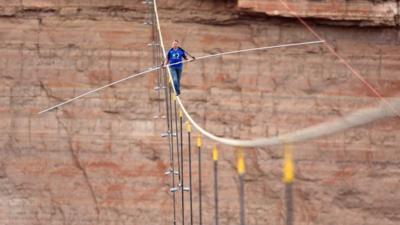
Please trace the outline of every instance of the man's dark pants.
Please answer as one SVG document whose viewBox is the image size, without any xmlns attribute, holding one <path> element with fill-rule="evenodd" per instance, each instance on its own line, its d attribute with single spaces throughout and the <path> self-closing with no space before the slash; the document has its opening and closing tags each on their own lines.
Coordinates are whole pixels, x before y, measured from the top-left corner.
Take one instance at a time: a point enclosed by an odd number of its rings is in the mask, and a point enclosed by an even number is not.
<svg viewBox="0 0 400 225">
<path fill-rule="evenodd" d="M 174 85 L 176 92 L 177 95 L 180 95 L 180 81 L 182 72 L 182 68 L 172 67 L 170 67 L 170 69 L 173 79 Z"/>
</svg>

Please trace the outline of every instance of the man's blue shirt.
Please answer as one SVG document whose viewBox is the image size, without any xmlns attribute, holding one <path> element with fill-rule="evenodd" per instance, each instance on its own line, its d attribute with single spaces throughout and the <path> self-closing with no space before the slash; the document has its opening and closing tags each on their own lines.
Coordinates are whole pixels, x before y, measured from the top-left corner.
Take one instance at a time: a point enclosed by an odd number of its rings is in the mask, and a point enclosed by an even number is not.
<svg viewBox="0 0 400 225">
<path fill-rule="evenodd" d="M 180 48 L 174 49 L 175 48 L 171 48 L 168 53 L 167 57 L 168 57 L 170 65 L 171 64 L 177 63 L 179 64 L 173 65 L 169 67 L 171 67 L 175 68 L 182 69 L 183 65 L 184 64 L 180 63 L 177 62 L 182 62 L 184 57 L 185 59 L 186 57 L 186 55 L 184 50 Z"/>
</svg>

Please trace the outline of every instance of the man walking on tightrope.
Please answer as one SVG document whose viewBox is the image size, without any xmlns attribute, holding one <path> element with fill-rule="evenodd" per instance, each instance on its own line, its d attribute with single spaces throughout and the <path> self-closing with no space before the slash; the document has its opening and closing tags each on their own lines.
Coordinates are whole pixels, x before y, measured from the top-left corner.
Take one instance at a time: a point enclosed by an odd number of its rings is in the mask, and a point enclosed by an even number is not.
<svg viewBox="0 0 400 225">
<path fill-rule="evenodd" d="M 172 43 L 172 47 L 167 54 L 167 59 L 163 66 L 165 66 L 169 64 L 174 64 L 170 66 L 170 70 L 172 75 L 175 89 L 178 96 L 180 95 L 180 81 L 182 73 L 183 65 L 182 63 L 183 59 L 188 60 L 187 55 L 191 57 L 191 61 L 196 59 L 192 56 L 183 49 L 179 47 L 179 42 L 175 39 Z"/>
</svg>

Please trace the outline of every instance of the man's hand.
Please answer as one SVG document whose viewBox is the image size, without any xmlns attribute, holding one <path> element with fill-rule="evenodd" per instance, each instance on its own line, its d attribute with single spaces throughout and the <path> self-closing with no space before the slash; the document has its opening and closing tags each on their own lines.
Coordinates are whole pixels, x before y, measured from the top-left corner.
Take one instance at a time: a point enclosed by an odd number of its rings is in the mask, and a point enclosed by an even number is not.
<svg viewBox="0 0 400 225">
<path fill-rule="evenodd" d="M 192 59 L 189 61 L 191 62 L 195 60 L 196 58 L 192 56 Z"/>
</svg>

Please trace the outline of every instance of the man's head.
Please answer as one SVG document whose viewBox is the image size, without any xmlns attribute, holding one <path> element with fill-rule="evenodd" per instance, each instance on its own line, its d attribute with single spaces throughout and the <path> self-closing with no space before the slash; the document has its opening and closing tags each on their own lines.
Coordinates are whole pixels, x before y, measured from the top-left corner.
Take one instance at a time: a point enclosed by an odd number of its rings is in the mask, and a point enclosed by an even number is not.
<svg viewBox="0 0 400 225">
<path fill-rule="evenodd" d="M 172 48 L 178 48 L 179 46 L 179 41 L 178 40 L 174 40 L 172 43 Z"/>
</svg>

